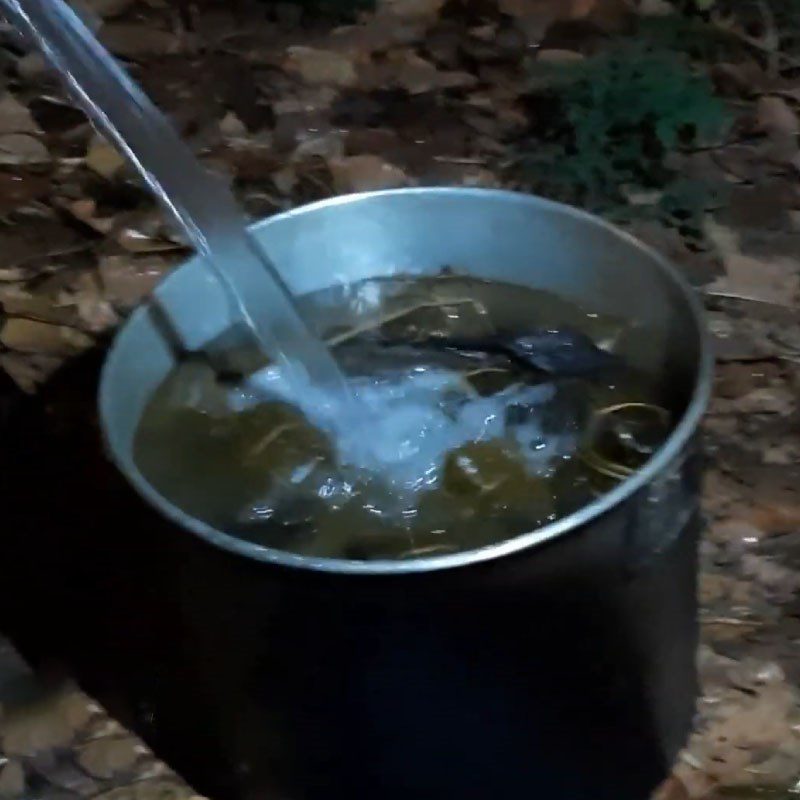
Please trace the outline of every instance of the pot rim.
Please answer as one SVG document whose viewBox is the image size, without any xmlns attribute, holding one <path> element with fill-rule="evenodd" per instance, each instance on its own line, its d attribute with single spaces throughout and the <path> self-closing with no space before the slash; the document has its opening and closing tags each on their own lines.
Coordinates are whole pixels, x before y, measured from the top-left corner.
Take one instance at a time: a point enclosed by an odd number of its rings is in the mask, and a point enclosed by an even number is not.
<svg viewBox="0 0 800 800">
<path fill-rule="evenodd" d="M 223 532 L 185 513 L 157 492 L 133 464 L 125 464 L 111 446 L 105 447 L 112 461 L 143 499 L 177 525 L 215 546 L 257 562 L 325 573 L 368 575 L 415 574 L 463 567 L 495 560 L 533 548 L 579 530 L 623 503 L 656 478 L 686 447 L 698 428 L 710 399 L 713 368 L 713 359 L 708 332 L 703 322 L 705 312 L 697 294 L 667 258 L 629 233 L 601 218 L 575 207 L 537 196 L 506 190 L 456 187 L 415 187 L 341 195 L 301 206 L 251 224 L 250 230 L 257 231 L 279 221 L 323 208 L 355 203 L 377 197 L 422 194 L 473 196 L 489 199 L 527 201 L 533 207 L 546 208 L 605 229 L 651 259 L 657 267 L 679 290 L 690 311 L 698 341 L 700 354 L 695 385 L 686 411 L 664 444 L 645 465 L 610 491 L 565 517 L 509 539 L 477 549 L 415 559 L 360 561 L 327 557 L 309 557 L 275 549 L 247 541 Z M 104 361 L 99 384 L 99 406 L 102 426 L 105 431 L 104 398 L 108 395 L 109 367 L 119 342 L 133 323 L 144 315 L 148 306 L 147 301 L 137 308 L 117 333 Z"/>
</svg>

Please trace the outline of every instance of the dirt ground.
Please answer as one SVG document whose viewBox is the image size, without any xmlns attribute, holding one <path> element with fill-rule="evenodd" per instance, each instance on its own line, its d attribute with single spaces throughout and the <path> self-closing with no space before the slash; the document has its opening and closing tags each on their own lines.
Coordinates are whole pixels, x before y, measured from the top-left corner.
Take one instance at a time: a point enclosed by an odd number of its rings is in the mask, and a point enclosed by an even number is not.
<svg viewBox="0 0 800 800">
<path fill-rule="evenodd" d="M 800 309 L 800 118 L 800 60 L 765 3 L 752 3 L 758 24 L 730 15 L 722 3 L 702 2 L 702 22 L 727 36 L 723 55 L 702 67 L 731 114 L 731 125 L 711 144 L 674 148 L 663 161 L 695 187 L 725 189 L 677 221 L 653 212 L 665 193 L 658 185 L 624 187 L 625 215 L 612 202 L 607 213 L 673 259 L 704 297 L 718 362 L 714 398 L 705 425 L 708 459 L 704 501 L 709 523 L 702 547 L 700 668 L 703 684 L 697 729 L 657 800 L 720 800 L 728 798 L 787 800 L 800 792 Z M 670 23 L 676 10 L 662 0 L 380 0 L 376 9 L 333 19 L 294 4 L 241 0 L 169 3 L 164 0 L 81 0 L 99 35 L 172 119 L 205 163 L 228 177 L 249 214 L 262 217 L 331 194 L 386 187 L 441 184 L 535 189 L 524 156 L 547 144 L 539 69 L 588 62 L 643 23 Z M 116 153 L 69 104 L 40 59 L 3 28 L 0 55 L 0 365 L 26 392 L 36 392 L 60 365 L 105 339 L 187 251 Z M 93 796 L 119 800 L 191 796 L 191 790 L 79 692 L 39 697 L 26 711 L 0 717 L 0 798 Z M 24 667 L 7 647 L 2 663 L 24 675 Z"/>
</svg>

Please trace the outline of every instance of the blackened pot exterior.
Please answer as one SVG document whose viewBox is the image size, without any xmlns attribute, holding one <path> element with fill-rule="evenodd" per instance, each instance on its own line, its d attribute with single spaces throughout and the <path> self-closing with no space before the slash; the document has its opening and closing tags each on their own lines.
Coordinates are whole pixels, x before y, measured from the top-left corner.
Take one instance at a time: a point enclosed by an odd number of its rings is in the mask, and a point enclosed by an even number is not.
<svg viewBox="0 0 800 800">
<path fill-rule="evenodd" d="M 685 503 L 668 547 L 644 560 L 636 542 L 638 509 L 646 500 L 638 496 L 594 525 L 541 548 L 461 570 L 397 576 L 362 576 L 302 573 L 243 560 L 202 545 L 188 548 L 178 581 L 183 596 L 186 676 L 199 716 L 215 735 L 213 750 L 218 772 L 207 784 L 226 797 L 401 799 L 435 797 L 513 800 L 521 796 L 586 800 L 643 800 L 664 776 L 689 732 L 695 700 L 697 473 L 687 465 Z M 603 558 L 602 541 L 625 530 L 632 536 L 617 562 Z M 191 739 L 191 732 L 175 730 L 172 735 Z"/>
<path fill-rule="evenodd" d="M 596 219 L 545 201 L 507 193 L 466 190 L 419 190 L 361 196 L 300 210 L 256 230 L 274 250 L 275 263 L 296 267 L 295 291 L 319 289 L 321 279 L 307 276 L 323 252 L 331 275 L 353 279 L 416 267 L 425 274 L 452 263 L 475 274 L 551 289 L 603 311 L 624 312 L 653 329 L 685 415 L 667 444 L 646 468 L 609 494 L 566 520 L 482 551 L 404 562 L 357 562 L 304 559 L 235 540 L 172 508 L 139 474 L 131 455 L 133 432 L 146 398 L 175 361 L 149 309 L 141 309 L 123 330 L 107 360 L 100 392 L 101 420 L 111 456 L 141 495 L 166 516 L 146 538 L 170 557 L 174 570 L 168 599 L 180 631 L 152 703 L 160 743 L 181 762 L 190 751 L 197 788 L 223 798 L 297 800 L 449 797 L 503 800 L 527 796 L 559 800 L 642 800 L 664 775 L 689 731 L 695 698 L 696 594 L 699 476 L 695 431 L 708 395 L 709 361 L 697 308 L 689 290 L 656 255 Z M 208 311 L 195 332 L 199 346 L 226 327 L 215 290 L 196 263 L 183 268 L 159 290 L 162 306 L 190 301 Z"/>
<path fill-rule="evenodd" d="M 669 515 L 674 525 L 663 549 L 648 547 L 637 519 L 651 503 L 641 496 L 610 512 L 600 526 L 511 557 L 456 571 L 394 576 L 357 576 L 301 571 L 244 559 L 184 533 L 143 501 L 104 456 L 92 421 L 98 359 L 71 366 L 32 401 L 8 392 L 7 427 L 2 428 L 4 556 L 0 569 L 0 624 L 38 665 L 62 662 L 112 712 L 135 729 L 199 791 L 212 798 L 461 797 L 557 797 L 643 800 L 668 768 L 689 727 L 694 699 L 696 497 L 699 477 L 696 458 L 681 470 L 682 512 Z M 620 557 L 612 562 L 602 555 L 611 538 Z"/>
</svg>

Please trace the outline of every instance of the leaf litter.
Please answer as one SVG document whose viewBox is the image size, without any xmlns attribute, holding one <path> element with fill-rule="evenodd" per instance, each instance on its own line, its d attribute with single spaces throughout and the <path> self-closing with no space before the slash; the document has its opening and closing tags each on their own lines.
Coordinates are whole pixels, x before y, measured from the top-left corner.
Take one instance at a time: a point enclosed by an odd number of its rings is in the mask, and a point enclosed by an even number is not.
<svg viewBox="0 0 800 800">
<path fill-rule="evenodd" d="M 700 0 L 382 0 L 341 17 L 286 3 L 208 0 L 176 5 L 148 0 L 85 0 L 101 36 L 171 116 L 204 161 L 229 175 L 246 209 L 259 216 L 346 191 L 438 183 L 537 190 L 599 210 L 671 257 L 704 296 L 718 367 L 714 402 L 704 427 L 710 460 L 704 496 L 710 526 L 701 551 L 702 694 L 696 731 L 657 800 L 789 800 L 800 781 L 800 435 L 796 424 L 800 383 L 800 146 L 800 21 L 795 2 Z M 4 35 L 5 92 L 0 97 L 0 367 L 27 392 L 35 392 L 61 364 L 107 336 L 186 252 L 120 158 L 65 101 L 39 57 Z M 136 761 L 122 744 L 95 748 L 84 744 L 73 753 L 102 796 Z M 630 86 L 646 85 L 654 104 L 615 108 L 615 80 L 597 84 L 598 67 L 623 71 Z M 7 752 L 0 773 L 3 796 L 22 796 L 34 762 Z M 664 62 L 664 46 L 681 66 L 682 95 L 652 71 Z M 606 134 L 594 139 L 582 118 Z M 653 127 L 654 113 L 669 117 Z"/>
</svg>

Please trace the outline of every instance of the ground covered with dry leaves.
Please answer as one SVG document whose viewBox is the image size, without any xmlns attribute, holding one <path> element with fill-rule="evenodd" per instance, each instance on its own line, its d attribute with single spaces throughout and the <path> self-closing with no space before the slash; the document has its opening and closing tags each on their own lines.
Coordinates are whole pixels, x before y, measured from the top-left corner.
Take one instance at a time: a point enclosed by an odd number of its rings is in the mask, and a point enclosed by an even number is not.
<svg viewBox="0 0 800 800">
<path fill-rule="evenodd" d="M 710 525 L 702 547 L 701 589 L 703 642 L 699 657 L 703 688 L 697 731 L 658 800 L 718 800 L 729 797 L 787 800 L 800 792 L 800 232 L 800 119 L 800 5 L 792 0 L 726 3 L 720 0 L 379 0 L 377 7 L 352 14 L 332 0 L 332 17 L 306 4 L 242 0 L 81 0 L 100 36 L 172 118 L 205 163 L 229 177 L 249 214 L 262 217 L 331 194 L 385 187 L 444 184 L 536 190 L 583 205 L 621 223 L 671 257 L 705 296 L 718 359 L 715 397 L 706 424 L 709 463 L 705 500 Z M 27 392 L 35 392 L 61 364 L 105 339 L 186 252 L 117 154 L 68 103 L 36 54 L 26 52 L 8 29 L 2 29 L 0 117 L 0 366 Z M 0 796 L 188 797 L 192 792 L 80 694 L 67 692 L 0 721 Z"/>
</svg>

